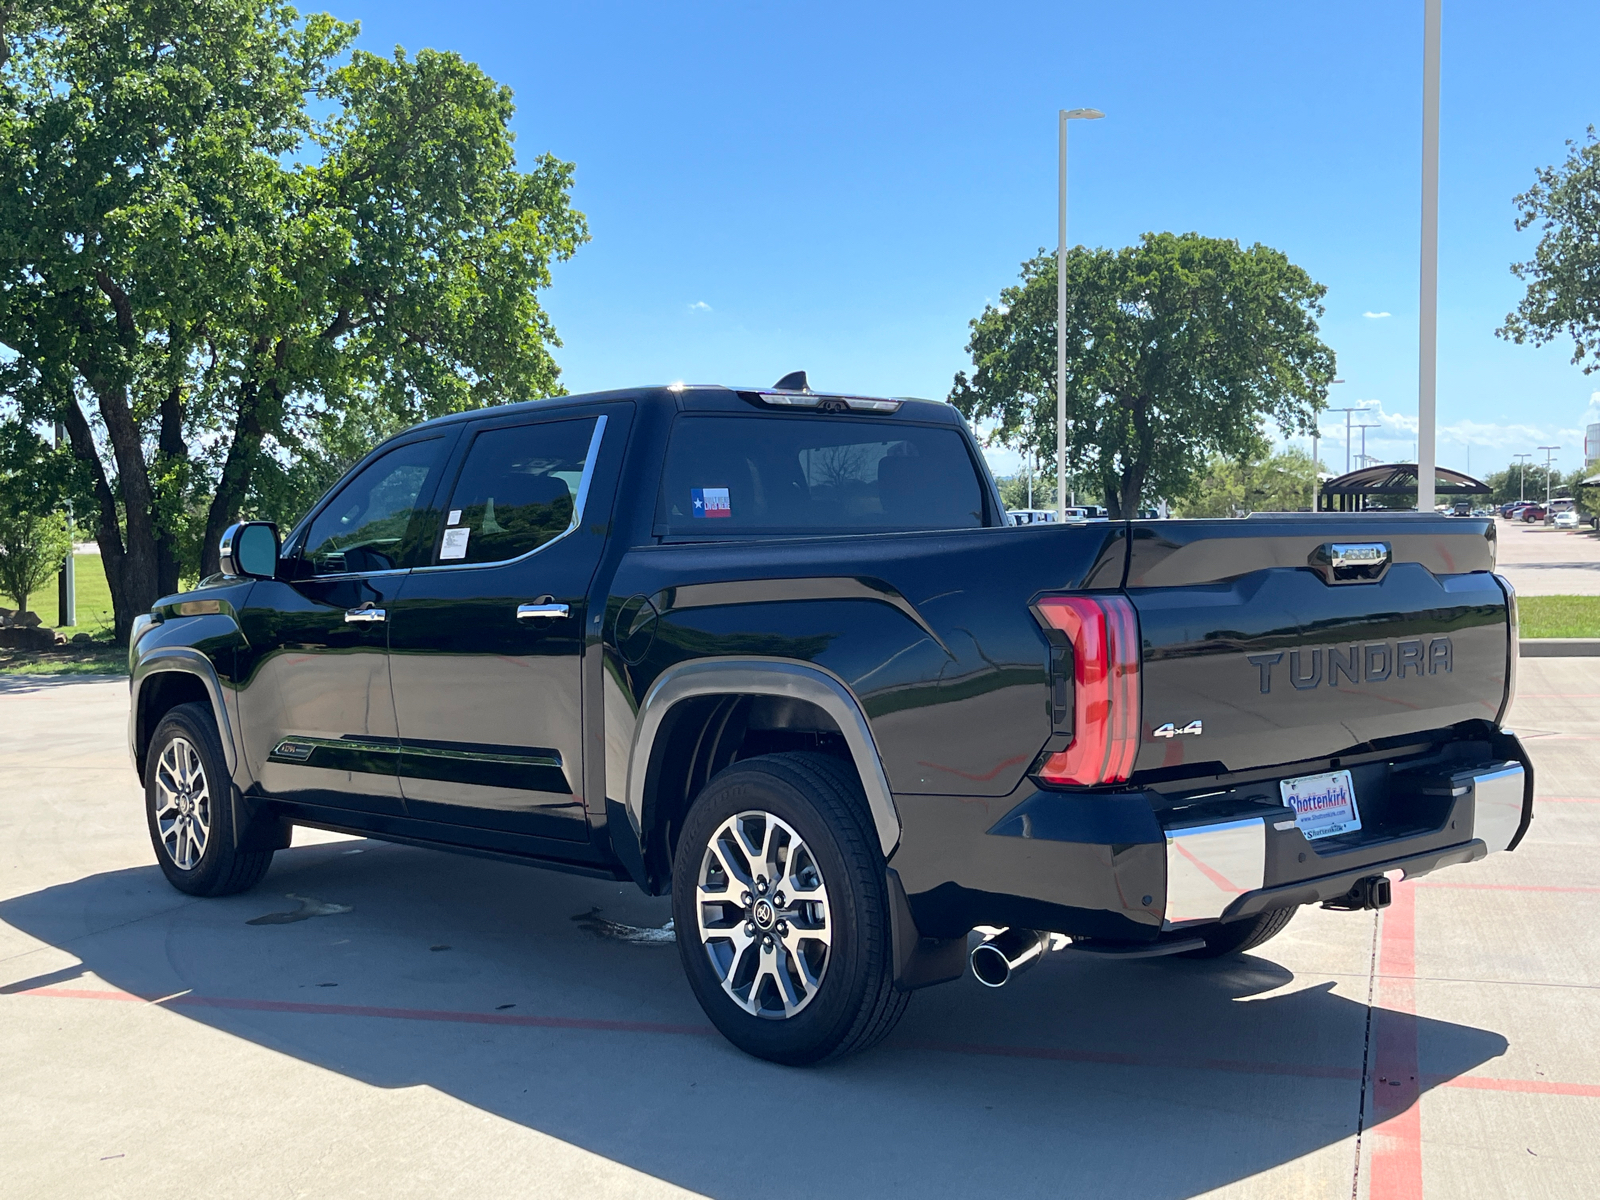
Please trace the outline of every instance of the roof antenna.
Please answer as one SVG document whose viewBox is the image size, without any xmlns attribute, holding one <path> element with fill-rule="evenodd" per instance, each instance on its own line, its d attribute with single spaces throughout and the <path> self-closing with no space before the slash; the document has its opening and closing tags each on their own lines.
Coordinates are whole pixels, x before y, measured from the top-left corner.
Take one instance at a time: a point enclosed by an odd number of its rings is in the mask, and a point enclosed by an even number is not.
<svg viewBox="0 0 1600 1200">
<path fill-rule="evenodd" d="M 810 391 L 807 375 L 803 369 L 785 375 L 773 385 L 775 390 L 806 392 Z"/>
</svg>

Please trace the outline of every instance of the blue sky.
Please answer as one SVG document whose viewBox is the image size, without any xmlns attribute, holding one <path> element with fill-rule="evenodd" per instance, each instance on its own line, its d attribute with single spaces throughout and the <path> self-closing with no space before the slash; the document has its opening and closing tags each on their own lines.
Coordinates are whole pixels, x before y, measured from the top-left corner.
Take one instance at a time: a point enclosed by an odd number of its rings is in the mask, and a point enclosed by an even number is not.
<svg viewBox="0 0 1600 1200">
<path fill-rule="evenodd" d="M 1055 240 L 1055 110 L 1095 105 L 1108 119 L 1072 128 L 1070 240 L 1119 247 L 1151 229 L 1191 230 L 1277 246 L 1329 288 L 1323 335 L 1339 356 L 1332 404 L 1376 403 L 1368 451 L 1389 460 L 1411 458 L 1416 409 L 1422 3 L 864 4 L 576 4 L 335 0 L 334 14 L 362 21 L 365 48 L 456 49 L 515 90 L 520 153 L 552 152 L 577 164 L 575 201 L 588 215 L 594 240 L 558 271 L 545 301 L 565 344 L 557 356 L 571 391 L 675 380 L 761 385 L 804 367 L 817 387 L 942 397 L 966 359 L 967 322 L 1016 277 L 1019 262 Z M 1585 421 L 1600 421 L 1600 379 L 1570 365 L 1571 343 L 1519 348 L 1492 335 L 1521 292 L 1507 265 L 1531 256 L 1535 235 L 1515 233 L 1511 199 L 1600 117 L 1593 48 L 1600 38 L 1600 6 L 1591 1 L 1510 5 L 1445 0 L 1441 136 L 1439 461 L 1482 473 L 1539 444 L 1560 443 L 1563 466 L 1579 466 Z M 1327 416 L 1324 462 L 1343 470 L 1342 416 Z"/>
</svg>

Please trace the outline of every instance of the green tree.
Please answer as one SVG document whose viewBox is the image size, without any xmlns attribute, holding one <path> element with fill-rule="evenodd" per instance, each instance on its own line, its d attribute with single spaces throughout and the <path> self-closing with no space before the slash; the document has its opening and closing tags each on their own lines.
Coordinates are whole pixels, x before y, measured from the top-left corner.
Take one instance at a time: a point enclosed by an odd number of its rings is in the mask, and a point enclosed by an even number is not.
<svg viewBox="0 0 1600 1200">
<path fill-rule="evenodd" d="M 1264 423 L 1274 420 L 1285 434 L 1308 433 L 1334 376 L 1334 354 L 1317 336 L 1325 288 L 1276 250 L 1192 234 L 1153 233 L 1120 251 L 1074 247 L 1067 256 L 1067 398 L 1069 466 L 1100 480 L 1111 515 L 1121 516 L 1156 498 L 1185 496 L 1212 456 L 1243 459 L 1265 452 Z M 993 422 L 993 439 L 1054 458 L 1057 271 L 1055 256 L 1044 251 L 1023 265 L 1021 279 L 971 323 L 972 374 L 957 373 L 950 400 L 971 420 Z"/>
<path fill-rule="evenodd" d="M 356 27 L 268 0 L 14 0 L 0 9 L 0 258 L 0 379 L 23 421 L 62 420 L 92 480 L 95 518 L 120 634 L 183 574 L 214 571 L 219 533 L 258 495 L 255 477 L 288 471 L 301 450 L 368 413 L 379 430 L 450 410 L 559 392 L 554 329 L 536 299 L 554 261 L 569 256 L 586 236 L 583 217 L 569 205 L 571 166 L 545 155 L 520 172 L 512 150 L 510 93 L 454 54 L 349 54 Z"/>
<path fill-rule="evenodd" d="M 1254 512 L 1296 511 L 1311 508 L 1314 470 L 1309 453 L 1296 448 L 1287 448 L 1269 456 L 1258 455 L 1244 462 L 1215 456 L 1197 479 L 1190 493 L 1174 502 L 1173 514 L 1182 517 L 1232 517 Z"/>
<path fill-rule="evenodd" d="M 61 570 L 72 545 L 65 518 L 61 513 L 40 514 L 26 511 L 0 511 L 0 590 L 15 599 L 19 612 L 27 612 L 30 596 L 46 584 Z"/>
<path fill-rule="evenodd" d="M 1592 125 L 1583 144 L 1568 141 L 1569 152 L 1564 164 L 1538 169 L 1533 187 L 1513 200 L 1518 210 L 1515 227 L 1522 232 L 1538 223 L 1542 232 L 1532 260 L 1511 265 L 1513 273 L 1529 285 L 1516 311 L 1509 314 L 1497 334 L 1519 344 L 1530 341 L 1539 346 L 1568 333 L 1575 343 L 1572 361 L 1588 373 L 1600 368 L 1600 142 Z"/>
</svg>

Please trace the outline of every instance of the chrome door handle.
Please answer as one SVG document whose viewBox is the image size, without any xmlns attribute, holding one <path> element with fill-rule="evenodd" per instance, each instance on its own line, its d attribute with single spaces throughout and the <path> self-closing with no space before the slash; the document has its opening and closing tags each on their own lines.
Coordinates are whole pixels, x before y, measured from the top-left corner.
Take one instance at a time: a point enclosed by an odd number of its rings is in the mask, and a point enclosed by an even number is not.
<svg viewBox="0 0 1600 1200">
<path fill-rule="evenodd" d="M 386 621 L 386 613 L 383 608 L 363 607 L 345 611 L 344 619 L 345 623 L 361 624 L 366 623 L 377 623 Z"/>
<path fill-rule="evenodd" d="M 518 606 L 516 614 L 518 619 L 552 618 L 566 618 L 569 614 L 569 605 L 562 603 L 540 603 L 536 604 L 522 604 Z"/>
</svg>

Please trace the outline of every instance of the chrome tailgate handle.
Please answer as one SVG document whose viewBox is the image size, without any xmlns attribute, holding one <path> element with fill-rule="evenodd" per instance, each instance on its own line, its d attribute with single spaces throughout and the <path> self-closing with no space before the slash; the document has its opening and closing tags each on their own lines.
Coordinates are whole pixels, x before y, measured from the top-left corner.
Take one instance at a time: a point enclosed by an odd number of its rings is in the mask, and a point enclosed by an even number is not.
<svg viewBox="0 0 1600 1200">
<path fill-rule="evenodd" d="M 381 608 L 364 606 L 345 611 L 344 619 L 345 623 L 358 624 L 367 624 L 385 622 L 387 613 Z"/>
<path fill-rule="evenodd" d="M 1330 584 L 1375 583 L 1382 580 L 1393 561 L 1392 546 L 1387 542 L 1332 542 L 1315 547 L 1306 563 Z"/>
<path fill-rule="evenodd" d="M 569 615 L 569 606 L 564 603 L 536 603 L 519 605 L 516 613 L 517 619 L 564 618 Z"/>
</svg>

